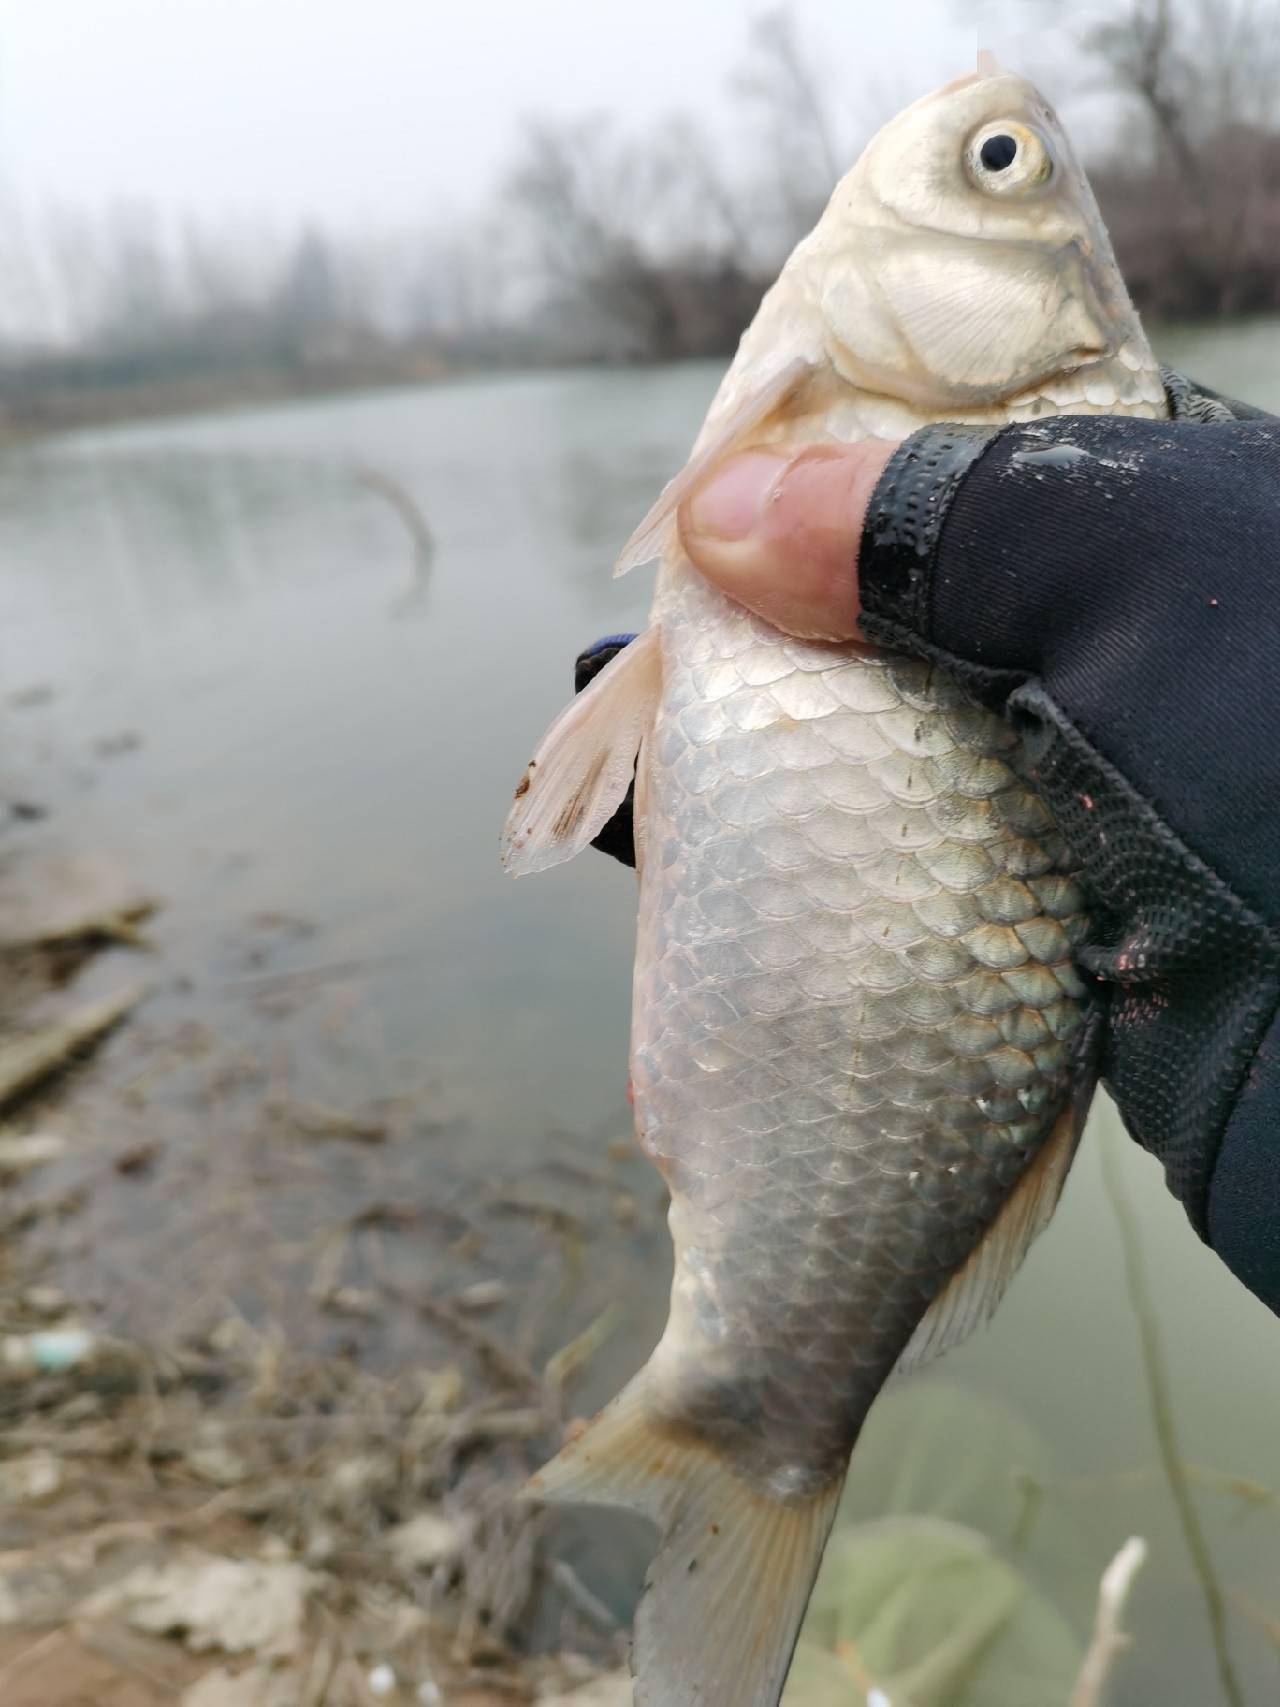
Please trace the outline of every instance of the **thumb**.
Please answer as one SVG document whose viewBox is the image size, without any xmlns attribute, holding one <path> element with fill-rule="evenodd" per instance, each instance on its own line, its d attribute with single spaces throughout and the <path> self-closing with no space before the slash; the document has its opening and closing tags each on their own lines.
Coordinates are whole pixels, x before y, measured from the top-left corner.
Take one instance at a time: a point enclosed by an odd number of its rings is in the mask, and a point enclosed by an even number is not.
<svg viewBox="0 0 1280 1707">
<path fill-rule="evenodd" d="M 693 564 L 719 589 L 780 629 L 805 638 L 850 639 L 858 632 L 857 559 L 864 518 L 873 489 L 896 446 L 879 440 L 851 446 L 809 446 L 792 455 L 761 449 L 730 458 L 681 508 L 678 519 L 682 543 Z"/>
</svg>

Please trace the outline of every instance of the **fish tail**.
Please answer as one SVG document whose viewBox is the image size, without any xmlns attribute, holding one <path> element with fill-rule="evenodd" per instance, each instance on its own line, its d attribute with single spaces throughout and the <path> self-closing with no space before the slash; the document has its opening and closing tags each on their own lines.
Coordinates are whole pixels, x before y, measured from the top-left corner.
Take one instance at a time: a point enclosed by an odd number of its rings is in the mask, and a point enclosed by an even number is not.
<svg viewBox="0 0 1280 1707">
<path fill-rule="evenodd" d="M 528 1486 L 529 1497 L 544 1501 L 617 1505 L 640 1512 L 659 1524 L 663 1537 L 649 1569 L 636 1620 L 632 1651 L 636 1707 L 777 1707 L 840 1494 L 842 1475 L 804 1502 L 779 1502 L 736 1477 L 714 1445 L 664 1423 L 650 1405 L 643 1370 Z"/>
</svg>

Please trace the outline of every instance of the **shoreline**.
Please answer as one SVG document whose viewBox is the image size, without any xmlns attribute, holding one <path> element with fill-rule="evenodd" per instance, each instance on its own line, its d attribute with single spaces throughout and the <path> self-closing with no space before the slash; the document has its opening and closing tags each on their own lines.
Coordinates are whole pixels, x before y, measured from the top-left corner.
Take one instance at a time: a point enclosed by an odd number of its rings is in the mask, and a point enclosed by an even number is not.
<svg viewBox="0 0 1280 1707">
<path fill-rule="evenodd" d="M 29 369 L 0 374 L 0 450 L 89 429 L 323 400 L 357 394 L 405 390 L 495 376 L 618 369 L 641 372 L 689 362 L 732 359 L 732 350 L 699 353 L 662 361 L 593 353 L 508 353 L 487 359 L 462 359 L 435 351 L 405 349 L 348 361 L 322 358 L 293 365 L 236 366 L 185 377 L 174 374 L 139 383 L 79 384 L 75 378 L 32 392 Z M 1278 324 L 1272 316 L 1151 322 L 1147 333 L 1158 348 L 1213 341 L 1216 334 Z"/>
</svg>

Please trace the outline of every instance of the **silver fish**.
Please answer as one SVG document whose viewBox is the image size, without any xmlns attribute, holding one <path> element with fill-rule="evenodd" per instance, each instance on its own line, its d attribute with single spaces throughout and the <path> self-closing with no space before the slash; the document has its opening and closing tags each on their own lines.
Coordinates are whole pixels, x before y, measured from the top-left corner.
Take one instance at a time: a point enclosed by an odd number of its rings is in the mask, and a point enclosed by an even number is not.
<svg viewBox="0 0 1280 1707">
<path fill-rule="evenodd" d="M 1000 423 L 1059 413 L 1165 414 L 1164 392 L 1087 184 L 1050 106 L 1025 80 L 992 70 L 950 84 L 907 109 L 875 137 L 780 275 L 742 341 L 690 459 L 623 552 L 622 567 L 661 555 L 651 625 L 553 725 L 521 782 L 506 832 L 506 863 L 516 873 L 558 862 L 586 844 L 621 801 L 639 754 L 636 813 L 640 894 L 631 1062 L 638 1138 L 670 1185 L 675 1274 L 668 1327 L 648 1363 L 606 1410 L 533 1481 L 537 1498 L 615 1503 L 648 1513 L 663 1531 L 635 1628 L 636 1702 L 652 1707 L 769 1707 L 777 1701 L 859 1428 L 888 1375 L 954 1343 L 990 1311 L 1059 1197 L 1094 1085 L 1085 1047 L 1088 997 L 1071 955 L 1087 925 L 1082 894 L 1050 814 L 1018 771 L 1015 733 L 932 666 L 864 646 L 800 640 L 776 631 L 702 582 L 682 554 L 672 521 L 676 506 L 724 455 L 747 446 L 902 437 L 930 420 Z"/>
</svg>

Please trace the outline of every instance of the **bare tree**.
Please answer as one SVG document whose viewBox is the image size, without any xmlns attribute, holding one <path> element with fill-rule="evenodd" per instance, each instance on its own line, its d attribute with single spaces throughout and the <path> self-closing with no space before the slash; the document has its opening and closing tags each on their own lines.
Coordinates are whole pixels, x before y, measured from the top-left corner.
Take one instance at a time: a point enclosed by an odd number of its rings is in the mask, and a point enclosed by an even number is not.
<svg viewBox="0 0 1280 1707">
<path fill-rule="evenodd" d="M 65 304 L 53 294 L 48 248 L 32 225 L 22 201 L 0 184 L 0 276 L 3 280 L 3 292 L 0 298 L 0 343 L 18 345 L 25 339 L 44 341 L 67 335 Z"/>
<path fill-rule="evenodd" d="M 815 222 L 846 165 L 823 78 L 805 51 L 793 12 L 781 5 L 759 15 L 751 24 L 747 59 L 732 84 L 747 105 L 762 157 L 770 163 L 779 217 L 779 245 L 784 254 Z"/>
<path fill-rule="evenodd" d="M 1172 313 L 1221 313 L 1280 307 L 1280 13 L 1272 0 L 1131 0 L 1084 34 L 1083 49 L 1101 68 L 1106 85 L 1123 95 L 1139 118 L 1138 144 L 1131 129 L 1126 147 L 1101 164 L 1095 176 L 1121 259 L 1136 293 L 1149 308 Z"/>
<path fill-rule="evenodd" d="M 606 121 L 588 120 L 560 126 L 545 122 L 531 124 L 526 134 L 527 157 L 510 179 L 509 193 L 529 222 L 539 258 L 554 289 L 566 300 L 590 311 L 601 333 L 611 328 L 622 341 L 613 353 L 668 356 L 679 352 L 675 317 L 662 264 L 657 254 L 659 225 L 654 215 L 666 166 L 652 151 L 617 140 Z"/>
<path fill-rule="evenodd" d="M 123 344 L 150 343 L 163 336 L 164 331 L 181 313 L 181 300 L 172 248 L 154 210 L 139 202 L 123 202 L 110 210 L 101 229 L 99 333 L 107 340 Z"/>
<path fill-rule="evenodd" d="M 263 287 L 251 246 L 243 236 L 213 232 L 190 221 L 184 223 L 179 239 L 179 263 L 182 277 L 184 302 L 188 311 L 199 316 L 219 315 L 247 308 L 260 298 Z"/>
<path fill-rule="evenodd" d="M 613 353 L 661 357 L 730 349 L 782 258 L 818 217 L 842 168 L 839 144 L 820 73 L 803 48 L 792 14 L 781 6 L 759 16 L 751 27 L 748 57 L 732 86 L 745 110 L 752 141 L 750 167 L 730 172 L 703 124 L 687 116 L 672 116 L 648 136 L 625 140 L 604 120 L 532 125 L 526 134 L 526 155 L 507 188 L 533 236 L 535 262 L 560 298 L 584 310 Z"/>
<path fill-rule="evenodd" d="M 1193 186 L 1199 187 L 1199 161 L 1192 133 L 1193 79 L 1184 31 L 1177 28 L 1171 0 L 1130 0 L 1129 9 L 1096 26 L 1085 38 L 1085 51 L 1095 55 L 1109 71 L 1112 84 L 1138 101 L 1149 118 L 1159 146 Z"/>
<path fill-rule="evenodd" d="M 417 242 L 414 263 L 405 288 L 406 322 L 416 331 L 430 331 L 446 338 L 458 336 L 471 340 L 493 329 L 501 322 L 511 263 L 504 250 L 503 233 L 495 222 L 487 221 L 474 227 L 454 226 L 435 231 Z"/>
<path fill-rule="evenodd" d="M 337 268 L 329 240 L 313 227 L 303 232 L 294 247 L 279 288 L 277 305 L 283 321 L 302 339 L 327 332 L 340 319 L 340 304 Z"/>
</svg>

